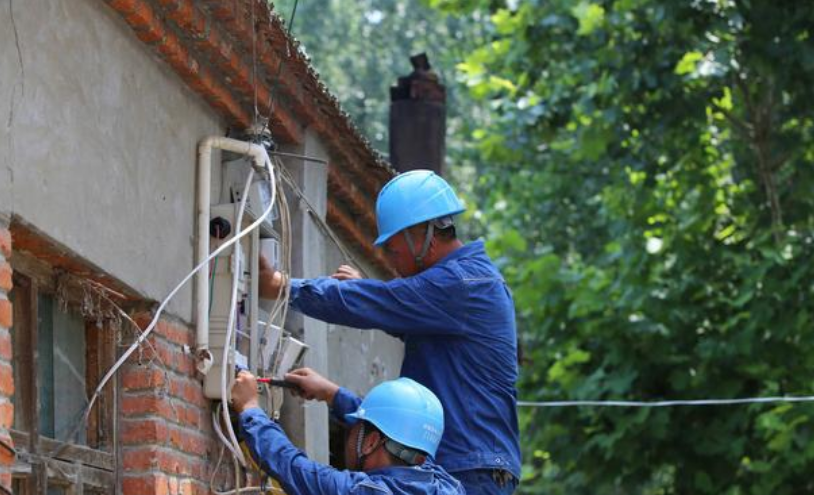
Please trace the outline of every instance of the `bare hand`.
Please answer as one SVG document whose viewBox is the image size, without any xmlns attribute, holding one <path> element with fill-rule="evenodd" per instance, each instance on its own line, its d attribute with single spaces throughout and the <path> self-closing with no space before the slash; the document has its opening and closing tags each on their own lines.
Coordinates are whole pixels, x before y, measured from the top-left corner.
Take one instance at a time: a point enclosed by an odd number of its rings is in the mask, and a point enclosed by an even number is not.
<svg viewBox="0 0 814 495">
<path fill-rule="evenodd" d="M 310 368 L 299 368 L 285 375 L 285 380 L 297 385 L 300 389 L 299 395 L 309 400 L 318 400 L 326 402 L 331 407 L 335 396 L 339 389 L 338 385 L 325 378 Z"/>
<path fill-rule="evenodd" d="M 275 299 L 279 298 L 285 283 L 285 276 L 280 272 L 275 270 L 273 266 L 268 262 L 262 254 L 259 258 L 259 289 L 260 297 L 266 299 Z"/>
<path fill-rule="evenodd" d="M 362 279 L 363 277 L 361 273 L 355 268 L 348 265 L 341 265 L 331 277 L 335 279 L 342 280 L 347 280 Z"/>
<path fill-rule="evenodd" d="M 256 377 L 248 371 L 241 371 L 237 377 L 231 391 L 231 403 L 233 408 L 239 413 L 247 409 L 259 407 L 257 384 Z"/>
</svg>

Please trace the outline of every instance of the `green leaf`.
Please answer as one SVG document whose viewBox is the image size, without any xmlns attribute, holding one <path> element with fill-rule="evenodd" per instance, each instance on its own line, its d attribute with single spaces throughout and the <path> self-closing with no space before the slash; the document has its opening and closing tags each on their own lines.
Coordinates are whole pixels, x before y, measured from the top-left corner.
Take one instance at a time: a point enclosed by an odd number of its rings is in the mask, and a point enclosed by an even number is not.
<svg viewBox="0 0 814 495">
<path fill-rule="evenodd" d="M 591 34 L 603 24 L 605 16 L 605 9 L 600 5 L 586 1 L 582 1 L 576 5 L 571 9 L 571 13 L 579 22 L 579 27 L 577 34 L 583 36 L 587 36 Z"/>
<path fill-rule="evenodd" d="M 678 75 L 684 75 L 694 73 L 696 70 L 697 64 L 704 58 L 703 54 L 697 51 L 692 51 L 684 54 L 680 60 L 676 65 L 674 71 Z"/>
</svg>

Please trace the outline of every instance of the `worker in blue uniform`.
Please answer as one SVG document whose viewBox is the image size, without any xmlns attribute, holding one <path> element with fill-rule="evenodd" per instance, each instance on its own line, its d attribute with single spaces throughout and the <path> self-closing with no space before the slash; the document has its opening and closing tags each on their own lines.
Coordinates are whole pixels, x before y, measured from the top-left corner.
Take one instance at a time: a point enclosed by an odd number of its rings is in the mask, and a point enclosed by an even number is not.
<svg viewBox="0 0 814 495">
<path fill-rule="evenodd" d="M 376 210 L 378 234 L 375 245 L 383 247 L 386 256 L 402 277 L 387 281 L 360 279 L 348 268 L 341 269 L 332 277 L 288 280 L 265 262 L 261 262 L 261 296 L 276 298 L 285 285 L 290 284 L 290 306 L 311 317 L 331 323 L 365 329 L 380 329 L 403 340 L 406 346 L 401 374 L 425 385 L 437 395 L 444 406 L 446 429 L 436 461 L 462 482 L 470 495 L 513 493 L 520 475 L 520 455 L 516 409 L 517 345 L 514 307 L 511 294 L 503 278 L 486 253 L 482 241 L 463 244 L 456 236 L 453 216 L 464 211 L 464 206 L 446 181 L 429 170 L 415 170 L 398 175 L 382 188 L 377 200 Z"/>
<path fill-rule="evenodd" d="M 433 461 L 444 427 L 442 406 L 437 397 L 425 387 L 405 377 L 382 383 L 372 389 L 363 401 L 350 392 L 321 377 L 323 388 L 327 386 L 331 393 L 319 397 L 327 402 L 335 419 L 351 426 L 346 440 L 345 457 L 352 470 L 340 470 L 311 461 L 289 441 L 282 429 L 259 408 L 256 377 L 243 370 L 238 376 L 232 390 L 232 406 L 239 415 L 240 431 L 252 456 L 266 473 L 277 479 L 288 495 L 342 495 L 346 494 L 373 495 L 465 495 L 462 485 Z"/>
</svg>

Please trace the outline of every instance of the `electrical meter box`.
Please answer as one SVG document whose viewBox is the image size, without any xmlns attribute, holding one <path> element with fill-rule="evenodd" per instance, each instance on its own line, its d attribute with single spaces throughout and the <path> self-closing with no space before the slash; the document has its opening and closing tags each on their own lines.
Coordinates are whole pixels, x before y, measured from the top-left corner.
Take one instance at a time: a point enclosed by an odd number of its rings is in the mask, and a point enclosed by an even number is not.
<svg viewBox="0 0 814 495">
<path fill-rule="evenodd" d="M 210 308 L 209 313 L 209 349 L 213 357 L 213 365 L 204 378 L 204 395 L 211 399 L 221 399 L 221 382 L 223 366 L 224 347 L 228 348 L 226 361 L 227 391 L 231 390 L 237 368 L 247 369 L 258 376 L 273 376 L 279 378 L 301 362 L 308 346 L 287 334 L 281 326 L 268 323 L 271 316 L 259 306 L 259 254 L 263 255 L 273 267 L 281 267 L 281 245 L 276 231 L 255 230 L 241 239 L 236 245 L 220 253 L 209 265 Z M 210 234 L 210 249 L 213 251 L 232 239 L 240 230 L 248 227 L 256 219 L 245 213 L 240 228 L 236 225 L 239 203 L 227 203 L 211 207 Z M 234 305 L 234 328 L 229 342 L 226 342 L 230 311 L 232 307 L 232 289 L 235 275 L 237 279 L 236 301 Z M 270 399 L 269 412 L 278 413 L 282 400 L 279 388 Z M 238 253 L 239 263 L 235 260 Z"/>
<path fill-rule="evenodd" d="M 241 157 L 241 158 L 223 163 L 223 175 L 221 197 L 221 202 L 225 204 L 231 203 L 240 204 L 249 172 L 252 165 L 249 159 Z M 249 187 L 247 194 L 246 211 L 245 215 L 252 220 L 258 219 L 268 207 L 272 199 L 268 181 L 256 172 L 253 181 Z M 261 232 L 261 237 L 277 237 L 274 228 L 274 223 L 279 217 L 279 212 L 275 204 L 271 213 L 260 226 Z"/>
<path fill-rule="evenodd" d="M 244 237 L 230 249 L 226 249 L 210 263 L 209 275 L 210 297 L 209 322 L 209 344 L 213 359 L 213 366 L 206 375 L 204 382 L 204 394 L 211 399 L 221 398 L 221 385 L 223 353 L 224 347 L 229 347 L 226 366 L 229 379 L 227 390 L 231 388 L 237 366 L 254 371 L 256 364 L 251 356 L 258 356 L 259 342 L 256 329 L 258 320 L 257 299 L 257 254 L 259 250 L 259 233 L 255 231 Z M 211 207 L 210 237 L 210 247 L 213 251 L 230 240 L 243 228 L 247 227 L 252 220 L 244 215 L 242 228 L 236 225 L 239 204 L 224 204 Z M 235 305 L 235 323 L 230 342 L 226 342 L 230 311 L 232 307 L 232 288 L 235 275 L 238 279 Z"/>
</svg>

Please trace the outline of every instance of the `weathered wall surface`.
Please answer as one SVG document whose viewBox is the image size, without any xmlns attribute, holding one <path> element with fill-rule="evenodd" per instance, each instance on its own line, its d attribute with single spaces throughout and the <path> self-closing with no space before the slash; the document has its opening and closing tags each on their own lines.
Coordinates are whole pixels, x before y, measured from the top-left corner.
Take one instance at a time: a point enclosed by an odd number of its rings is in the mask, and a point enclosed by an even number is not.
<svg viewBox="0 0 814 495">
<path fill-rule="evenodd" d="M 382 381 L 397 378 L 400 373 L 404 347 L 402 341 L 377 330 L 362 330 L 333 325 L 329 325 L 327 344 L 331 351 L 329 355 L 328 372 L 332 380 L 361 395 L 365 394 L 369 389 Z M 327 250 L 327 274 L 331 273 L 342 264 L 351 264 L 336 246 L 330 243 Z M 376 278 L 376 269 L 366 264 L 361 266 L 370 277 Z"/>
<path fill-rule="evenodd" d="M 324 463 L 329 463 L 328 434 L 328 411 L 324 404 L 316 402 L 303 402 L 289 395 L 282 412 L 283 422 L 289 435 L 295 443 L 306 451 L 311 459 Z M 327 242 L 309 214 L 309 206 L 292 194 L 288 198 L 292 216 L 292 237 L 294 245 L 292 260 L 292 273 L 293 277 L 312 278 L 325 274 L 325 251 Z M 327 376 L 328 351 L 326 323 L 291 312 L 287 321 L 288 329 L 310 346 L 303 364 Z M 285 159 L 286 166 L 318 216 L 324 219 L 327 206 L 327 171 L 323 165 L 292 159 Z M 323 158 L 327 158 L 326 152 L 313 132 L 306 131 L 304 146 L 288 148 L 284 151 Z"/>
<path fill-rule="evenodd" d="M 6 253 L 8 215 L 27 223 L 149 299 L 161 300 L 192 267 L 194 248 L 196 145 L 206 135 L 223 134 L 224 126 L 215 113 L 139 41 L 118 15 L 98 0 L 12 0 L 0 8 L 0 220 L 0 252 Z M 162 493 L 166 487 L 191 487 L 192 493 L 202 493 L 216 447 L 212 439 L 209 407 L 184 347 L 193 344 L 191 287 L 187 287 L 168 305 L 169 318 L 162 321 L 152 341 L 170 367 L 168 372 L 130 361 L 122 371 L 121 448 L 129 457 L 120 467 L 125 493 Z M 403 350 L 400 342 L 380 332 L 340 328 L 310 319 L 294 316 L 292 328 L 312 347 L 305 363 L 360 394 L 382 380 L 398 376 Z M 294 275 L 311 277 L 329 274 L 344 261 L 339 250 L 320 231 L 301 204 L 294 199 Z M 316 460 L 328 462 L 328 412 L 324 405 L 289 399 L 284 423 L 290 435 Z M 2 374 L 11 357 L 7 343 L 10 309 L 4 294 L 10 287 L 10 269 L 0 255 L 0 440 L 4 439 L 11 420 L 10 392 L 1 386 L 13 386 Z M 326 167 L 287 159 L 290 170 L 324 219 L 327 205 Z M 287 150 L 326 158 L 326 150 L 314 133 L 306 132 L 304 145 Z M 220 197 L 220 166 L 213 166 L 213 199 Z M 7 461 L 0 455 L 0 484 L 8 481 Z"/>
<path fill-rule="evenodd" d="M 204 135 L 224 133 L 217 116 L 183 85 L 180 79 L 150 54 L 148 50 L 104 3 L 97 0 L 31 0 L 9 2 L 0 13 L 0 198 L 0 212 L 15 214 L 146 296 L 160 301 L 193 266 L 196 144 Z M 169 305 L 169 310 L 187 320 L 191 317 L 192 290 L 188 288 Z"/>
</svg>

